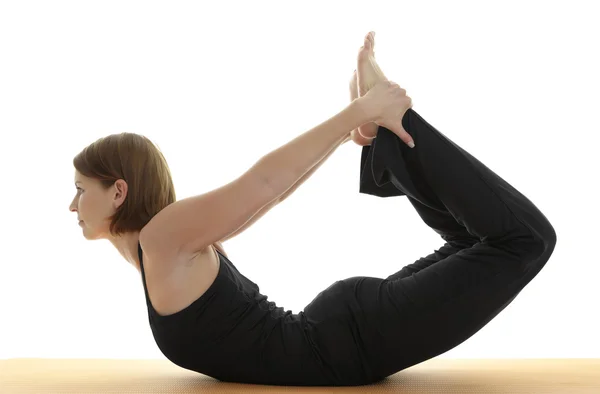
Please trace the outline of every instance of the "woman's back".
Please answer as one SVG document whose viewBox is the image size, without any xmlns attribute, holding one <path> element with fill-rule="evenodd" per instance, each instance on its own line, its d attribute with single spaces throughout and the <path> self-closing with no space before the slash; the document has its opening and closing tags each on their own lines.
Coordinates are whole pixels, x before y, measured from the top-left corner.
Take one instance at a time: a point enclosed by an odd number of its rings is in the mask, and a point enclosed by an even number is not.
<svg viewBox="0 0 600 394">
<path fill-rule="evenodd" d="M 214 280 L 202 295 L 185 308 L 167 316 L 161 316 L 154 308 L 148 296 L 141 245 L 139 245 L 139 255 L 150 325 L 156 342 L 162 353 L 174 364 L 228 382 L 266 383 L 288 385 L 326 385 L 331 383 L 319 363 L 320 357 L 310 338 L 310 328 L 303 313 L 295 314 L 268 301 L 268 297 L 260 293 L 259 286 L 240 273 L 230 260 L 215 249 L 219 260 L 218 271 Z"/>
</svg>

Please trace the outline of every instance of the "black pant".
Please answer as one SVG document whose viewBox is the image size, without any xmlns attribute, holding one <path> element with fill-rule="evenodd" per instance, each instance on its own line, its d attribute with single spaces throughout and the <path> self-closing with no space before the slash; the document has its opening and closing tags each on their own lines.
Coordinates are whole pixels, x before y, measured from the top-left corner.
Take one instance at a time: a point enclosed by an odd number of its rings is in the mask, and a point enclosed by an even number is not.
<svg viewBox="0 0 600 394">
<path fill-rule="evenodd" d="M 530 200 L 471 155 L 429 124 L 410 108 L 402 119 L 403 126 L 415 141 L 416 147 L 412 149 L 389 130 L 380 126 L 377 138 L 362 150 L 359 192 L 380 197 L 406 196 L 427 225 L 439 234 L 445 242 L 441 248 L 384 279 L 371 277 L 354 277 L 338 281 L 318 295 L 303 311 L 312 328 L 311 335 L 325 366 L 338 385 L 353 385 L 373 382 L 448 351 L 471 337 L 510 304 L 523 288 L 538 274 L 553 252 L 556 242 L 556 233 L 547 219 Z M 380 217 L 381 223 L 395 219 Z M 399 240 L 399 245 L 410 240 Z"/>
</svg>

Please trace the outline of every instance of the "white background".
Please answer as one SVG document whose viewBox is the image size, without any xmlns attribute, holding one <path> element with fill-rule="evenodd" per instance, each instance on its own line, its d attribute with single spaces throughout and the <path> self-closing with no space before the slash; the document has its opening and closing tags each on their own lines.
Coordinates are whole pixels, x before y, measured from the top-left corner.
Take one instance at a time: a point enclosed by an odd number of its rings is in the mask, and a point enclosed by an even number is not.
<svg viewBox="0 0 600 394">
<path fill-rule="evenodd" d="M 88 144 L 107 134 L 130 132 L 146 135 L 162 150 L 172 170 L 178 199 L 210 191 L 236 178 L 263 156 L 338 113 L 349 103 L 348 83 L 365 33 L 376 30 L 375 55 L 387 77 L 406 89 L 417 113 L 528 197 L 547 216 L 557 232 L 558 244 L 545 268 L 506 309 L 470 339 L 439 357 L 464 358 L 577 358 L 600 357 L 598 306 L 600 269 L 598 253 L 598 147 L 599 29 L 592 1 L 433 2 L 429 1 L 294 2 L 266 1 L 175 2 L 105 1 L 10 1 L 0 4 L 0 97 L 2 242 L 0 261 L 0 358 L 28 357 L 83 358 L 164 358 L 154 341 L 149 326 L 141 276 L 106 240 L 87 242 L 69 205 L 75 195 L 73 157 Z M 348 141 L 287 200 L 224 246 L 233 263 L 275 303 L 298 314 L 318 293 L 337 280 L 359 275 L 385 277 L 442 246 L 444 241 L 422 221 L 405 196 L 385 199 L 358 193 L 361 148 Z"/>
</svg>

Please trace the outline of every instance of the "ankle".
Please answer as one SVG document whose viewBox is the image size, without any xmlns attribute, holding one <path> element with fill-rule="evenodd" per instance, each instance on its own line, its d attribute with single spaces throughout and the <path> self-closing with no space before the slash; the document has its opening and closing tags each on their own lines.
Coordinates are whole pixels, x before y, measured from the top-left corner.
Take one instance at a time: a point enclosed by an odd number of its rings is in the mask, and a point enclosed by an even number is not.
<svg viewBox="0 0 600 394">
<path fill-rule="evenodd" d="M 372 139 L 376 137 L 377 136 L 378 128 L 379 126 L 373 122 L 370 122 L 370 123 L 362 125 L 357 129 L 360 135 L 361 136 L 366 139 Z"/>
</svg>

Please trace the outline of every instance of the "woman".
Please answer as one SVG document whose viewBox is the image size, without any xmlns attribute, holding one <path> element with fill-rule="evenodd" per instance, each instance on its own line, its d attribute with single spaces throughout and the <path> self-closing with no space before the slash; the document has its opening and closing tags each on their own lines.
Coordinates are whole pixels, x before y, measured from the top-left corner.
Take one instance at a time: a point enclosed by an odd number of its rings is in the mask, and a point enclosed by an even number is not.
<svg viewBox="0 0 600 394">
<path fill-rule="evenodd" d="M 112 135 L 96 141 L 74 159 L 79 192 L 69 208 L 77 213 L 87 239 L 108 238 L 128 261 L 140 270 L 153 335 L 162 353 L 175 364 L 224 381 L 254 384 L 347 386 L 369 384 L 452 349 L 476 333 L 507 306 L 546 264 L 556 245 L 556 232 L 543 214 L 525 196 L 429 124 L 413 110 L 404 90 L 386 80 L 373 57 L 374 36 L 369 32 L 359 53 L 351 104 L 340 113 L 265 156 L 237 180 L 208 193 L 176 202 L 172 180 L 164 157 L 147 138 L 133 134 Z M 359 192 L 381 197 L 406 196 L 427 225 L 439 234 L 446 243 L 439 249 L 385 278 L 355 277 L 339 280 L 320 293 L 297 315 L 278 306 L 261 294 L 257 285 L 239 272 L 223 251 L 221 242 L 235 236 L 295 190 L 342 143 L 350 139 L 362 146 Z"/>
</svg>

